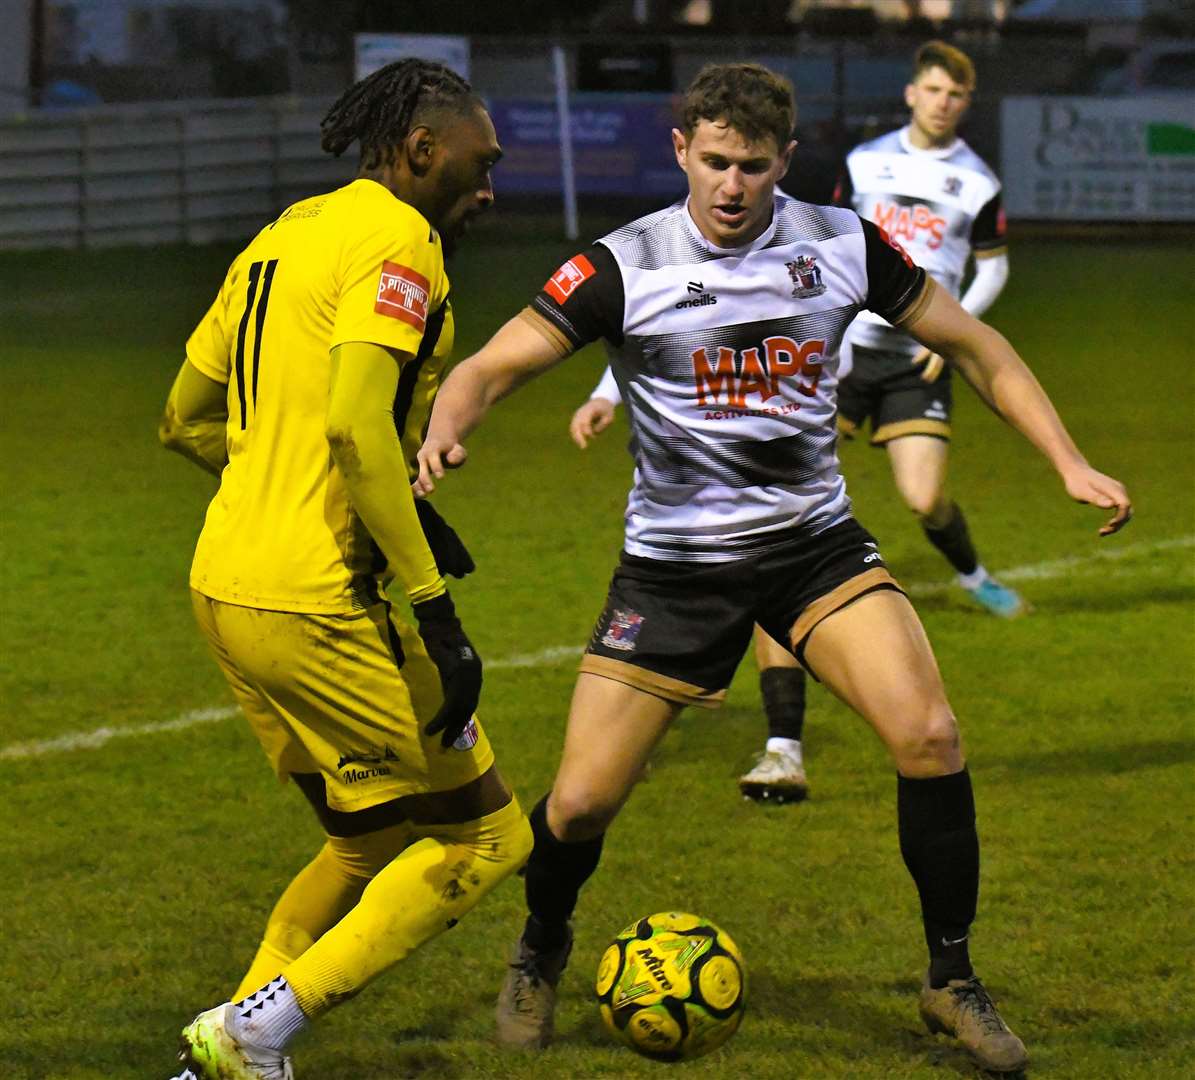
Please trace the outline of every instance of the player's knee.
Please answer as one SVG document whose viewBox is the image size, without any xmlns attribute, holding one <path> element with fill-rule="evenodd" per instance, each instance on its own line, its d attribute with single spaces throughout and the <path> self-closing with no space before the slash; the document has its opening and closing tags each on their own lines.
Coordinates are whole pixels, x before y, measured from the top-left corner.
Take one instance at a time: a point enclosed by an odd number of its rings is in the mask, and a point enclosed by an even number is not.
<svg viewBox="0 0 1195 1080">
<path fill-rule="evenodd" d="M 534 843 L 534 836 L 530 822 L 526 814 L 520 812 L 518 818 L 504 830 L 498 841 L 498 849 L 504 863 L 508 865 L 512 872 L 522 867 L 530 856 Z"/>
<path fill-rule="evenodd" d="M 903 492 L 906 504 L 909 508 L 918 518 L 921 523 L 933 526 L 940 510 L 941 493 L 931 488 L 907 489 Z"/>
<path fill-rule="evenodd" d="M 615 798 L 595 788 L 574 788 L 553 789 L 549 805 L 549 826 L 557 839 L 569 843 L 592 839 L 603 834 L 618 812 L 619 803 Z"/>
<path fill-rule="evenodd" d="M 400 854 L 409 842 L 409 836 L 400 825 L 351 838 L 329 837 L 325 850 L 328 854 L 331 867 L 346 880 L 364 885 Z"/>
<path fill-rule="evenodd" d="M 895 744 L 893 750 L 898 768 L 902 775 L 910 777 L 941 775 L 954 772 L 962 767 L 961 741 L 955 717 L 949 706 L 944 702 L 926 709 L 919 722 L 911 726 Z"/>
<path fill-rule="evenodd" d="M 278 971 L 299 957 L 313 945 L 316 939 L 307 928 L 284 921 L 272 921 L 268 923 L 263 939 L 261 949 L 273 958 Z M 270 980 L 262 978 L 262 984 Z"/>
<path fill-rule="evenodd" d="M 476 882 L 484 893 L 525 865 L 534 845 L 534 835 L 530 821 L 516 802 L 482 819 L 480 823 L 469 823 L 453 841 L 469 854 L 476 877 Z"/>
</svg>

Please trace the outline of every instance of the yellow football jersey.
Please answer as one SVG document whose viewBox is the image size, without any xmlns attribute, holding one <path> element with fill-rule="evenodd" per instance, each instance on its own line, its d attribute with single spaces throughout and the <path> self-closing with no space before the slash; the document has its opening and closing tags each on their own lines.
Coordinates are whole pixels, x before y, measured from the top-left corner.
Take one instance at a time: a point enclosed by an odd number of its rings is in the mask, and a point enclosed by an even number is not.
<svg viewBox="0 0 1195 1080">
<path fill-rule="evenodd" d="M 261 231 L 231 265 L 218 297 L 187 343 L 187 358 L 201 373 L 228 386 L 227 462 L 198 542 L 190 578 L 192 588 L 214 599 L 246 606 L 293 612 L 336 613 L 358 610 L 377 600 L 377 580 L 385 562 L 349 501 L 343 478 L 330 453 L 324 430 L 330 391 L 330 349 L 347 342 L 366 342 L 400 350 L 414 357 L 401 370 L 395 400 L 378 406 L 391 408 L 413 480 L 416 454 L 454 334 L 441 241 L 424 217 L 373 180 L 360 179 L 334 192 L 296 203 Z"/>
</svg>

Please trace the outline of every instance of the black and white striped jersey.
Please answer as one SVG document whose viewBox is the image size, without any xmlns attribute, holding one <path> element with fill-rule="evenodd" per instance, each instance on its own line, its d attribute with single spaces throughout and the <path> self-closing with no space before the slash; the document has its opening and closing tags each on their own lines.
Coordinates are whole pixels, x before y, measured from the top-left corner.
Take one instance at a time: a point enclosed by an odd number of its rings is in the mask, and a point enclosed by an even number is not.
<svg viewBox="0 0 1195 1080">
<path fill-rule="evenodd" d="M 997 254 L 1006 245 L 1000 181 L 983 160 L 960 138 L 940 149 L 921 149 L 911 145 L 907 126 L 860 145 L 849 153 L 835 201 L 853 208 L 864 218 L 880 226 L 909 252 L 912 259 L 958 298 L 971 252 Z M 848 332 L 851 344 L 913 354 L 922 347 L 879 315 L 864 312 Z"/>
<path fill-rule="evenodd" d="M 530 309 L 573 349 L 602 338 L 610 344 L 611 364 L 631 421 L 635 476 L 626 511 L 626 552 L 642 557 L 699 562 L 727 561 L 750 556 L 783 542 L 794 527 L 818 532 L 847 518 L 850 506 L 837 460 L 835 423 L 838 352 L 847 325 L 866 306 L 897 322 L 915 315 L 927 295 L 925 273 L 875 227 L 848 209 L 808 205 L 776 192 L 772 223 L 753 243 L 737 249 L 716 248 L 702 236 L 683 201 L 612 232 L 559 268 L 534 300 Z"/>
</svg>

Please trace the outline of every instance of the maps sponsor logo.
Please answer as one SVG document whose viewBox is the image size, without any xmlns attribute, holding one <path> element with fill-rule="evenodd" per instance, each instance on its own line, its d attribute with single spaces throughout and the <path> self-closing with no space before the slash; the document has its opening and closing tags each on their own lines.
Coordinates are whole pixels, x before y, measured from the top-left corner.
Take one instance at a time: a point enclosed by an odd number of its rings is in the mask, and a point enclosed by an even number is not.
<svg viewBox="0 0 1195 1080">
<path fill-rule="evenodd" d="M 826 340 L 812 339 L 799 343 L 790 337 L 777 335 L 765 338 L 759 347 L 752 347 L 739 351 L 723 345 L 712 352 L 703 346 L 691 352 L 696 403 L 702 408 L 724 404 L 729 409 L 746 409 L 748 394 L 757 394 L 763 403 L 781 393 L 781 380 L 795 380 L 797 392 L 806 397 L 814 397 L 822 374 Z"/>
<path fill-rule="evenodd" d="M 923 243 L 932 251 L 942 246 L 947 224 L 946 219 L 935 213 L 931 207 L 919 203 L 912 206 L 901 206 L 878 199 L 869 218 L 891 238 L 912 243 Z"/>
<path fill-rule="evenodd" d="M 409 324 L 421 333 L 425 330 L 429 300 L 429 280 L 411 268 L 388 260 L 383 262 L 374 309 L 376 313 L 398 319 Z"/>
</svg>

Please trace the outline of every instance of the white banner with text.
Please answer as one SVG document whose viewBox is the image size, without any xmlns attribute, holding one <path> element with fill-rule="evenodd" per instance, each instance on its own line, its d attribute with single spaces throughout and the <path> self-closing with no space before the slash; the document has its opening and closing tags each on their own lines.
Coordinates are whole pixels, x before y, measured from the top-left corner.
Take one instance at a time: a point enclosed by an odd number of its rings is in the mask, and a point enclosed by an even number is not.
<svg viewBox="0 0 1195 1080">
<path fill-rule="evenodd" d="M 1005 207 L 1010 218 L 1091 221 L 1195 221 L 1195 95 L 1112 98 L 1072 97 L 1011 97 L 1002 102 L 1002 178 Z"/>
</svg>

